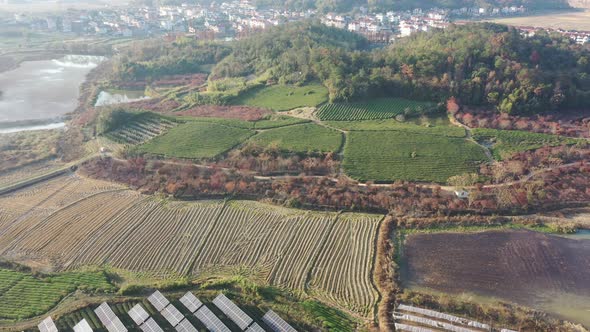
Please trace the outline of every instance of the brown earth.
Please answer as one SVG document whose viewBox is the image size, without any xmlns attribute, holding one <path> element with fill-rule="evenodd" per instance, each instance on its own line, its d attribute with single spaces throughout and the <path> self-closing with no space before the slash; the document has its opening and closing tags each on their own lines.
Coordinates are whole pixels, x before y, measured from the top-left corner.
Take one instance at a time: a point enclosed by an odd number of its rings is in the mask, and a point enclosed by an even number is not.
<svg viewBox="0 0 590 332">
<path fill-rule="evenodd" d="M 202 105 L 183 111 L 174 113 L 174 115 L 184 116 L 205 117 L 213 117 L 230 118 L 251 121 L 259 120 L 273 113 L 270 110 L 262 108 L 246 106 L 230 106 L 208 105 Z"/>
<path fill-rule="evenodd" d="M 519 303 L 532 305 L 548 293 L 567 293 L 590 298 L 590 241 L 575 240 L 529 231 L 493 231 L 470 234 L 460 233 L 418 234 L 408 236 L 404 249 L 405 262 L 402 275 L 406 283 L 450 293 L 467 292 L 507 299 Z"/>
</svg>

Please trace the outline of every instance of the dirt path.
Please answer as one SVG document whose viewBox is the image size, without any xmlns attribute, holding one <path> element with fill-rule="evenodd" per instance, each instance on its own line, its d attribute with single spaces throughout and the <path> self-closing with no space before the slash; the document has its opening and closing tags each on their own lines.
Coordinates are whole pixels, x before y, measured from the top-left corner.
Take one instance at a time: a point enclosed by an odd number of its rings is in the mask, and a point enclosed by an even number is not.
<svg viewBox="0 0 590 332">
<path fill-rule="evenodd" d="M 473 142 L 481 147 L 484 151 L 489 162 L 494 162 L 494 159 L 492 154 L 489 148 L 473 139 L 471 131 L 472 131 L 472 128 L 467 126 L 455 119 L 455 117 L 451 115 L 449 118 L 451 124 L 464 128 L 466 132 L 466 139 Z"/>
</svg>

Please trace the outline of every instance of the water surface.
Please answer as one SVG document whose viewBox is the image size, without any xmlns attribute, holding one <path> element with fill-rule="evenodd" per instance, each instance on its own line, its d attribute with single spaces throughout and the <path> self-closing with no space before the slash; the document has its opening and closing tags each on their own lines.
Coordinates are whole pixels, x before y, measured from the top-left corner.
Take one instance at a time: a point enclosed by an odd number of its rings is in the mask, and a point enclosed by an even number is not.
<svg viewBox="0 0 590 332">
<path fill-rule="evenodd" d="M 37 61 L 24 61 L 18 68 L 0 74 L 0 123 L 33 121 L 46 120 L 52 122 L 75 109 L 78 103 L 79 89 L 89 71 L 105 58 L 93 56 L 83 56 L 69 55 L 60 59 Z"/>
</svg>

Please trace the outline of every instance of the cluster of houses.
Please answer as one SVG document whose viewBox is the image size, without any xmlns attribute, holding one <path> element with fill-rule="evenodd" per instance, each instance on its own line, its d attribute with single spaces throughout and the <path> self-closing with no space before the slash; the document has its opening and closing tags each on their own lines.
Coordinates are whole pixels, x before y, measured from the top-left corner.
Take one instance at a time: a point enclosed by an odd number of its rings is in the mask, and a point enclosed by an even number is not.
<svg viewBox="0 0 590 332">
<path fill-rule="evenodd" d="M 445 28 L 449 25 L 450 19 L 449 11 L 436 9 L 425 11 L 418 9 L 411 11 L 405 11 L 401 12 L 389 11 L 386 13 L 376 13 L 368 14 L 365 10 L 361 10 L 361 13 L 354 16 L 347 16 L 340 14 L 329 13 L 323 16 L 320 20 L 326 25 L 349 30 L 363 35 L 373 42 L 393 42 L 395 38 L 408 36 L 417 31 L 427 31 L 431 28 Z"/>
<path fill-rule="evenodd" d="M 363 35 L 375 43 L 391 43 L 397 38 L 405 37 L 419 31 L 427 31 L 433 28 L 446 28 L 453 20 L 478 19 L 489 17 L 526 14 L 527 9 L 522 7 L 440 9 L 401 11 L 390 11 L 383 13 L 371 13 L 364 7 L 358 8 L 353 16 L 335 13 L 319 14 L 315 10 L 295 11 L 268 8 L 264 9 L 257 8 L 248 0 L 233 0 L 209 5 L 193 3 L 177 5 L 159 5 L 157 0 L 153 6 L 129 7 L 107 7 L 96 10 L 68 10 L 60 14 L 49 14 L 45 16 L 32 16 L 25 14 L 16 14 L 10 19 L 0 20 L 0 25 L 28 27 L 36 31 L 58 32 L 85 35 L 124 37 L 141 37 L 168 34 L 189 34 L 201 39 L 229 39 L 240 38 L 272 26 L 310 18 L 318 18 L 326 25 L 348 30 Z M 588 42 L 590 33 L 569 31 L 553 30 L 569 36 L 580 44 Z M 537 29 L 521 27 L 522 33 L 534 33 Z"/>
<path fill-rule="evenodd" d="M 590 31 L 577 31 L 561 29 L 546 28 L 542 28 L 526 26 L 517 26 L 516 28 L 520 30 L 522 35 L 531 37 L 540 31 L 545 31 L 549 33 L 557 33 L 568 37 L 578 44 L 582 45 L 585 44 L 590 43 Z"/>
<path fill-rule="evenodd" d="M 168 5 L 141 6 L 137 8 L 107 7 L 97 10 L 68 10 L 60 14 L 40 15 L 33 16 L 20 13 L 15 15 L 11 18 L 0 22 L 4 26 L 17 26 L 28 27 L 36 31 L 71 33 L 82 35 L 137 37 L 177 33 L 185 33 L 198 35 L 203 38 L 218 39 L 239 37 L 245 34 L 250 33 L 288 22 L 311 18 L 317 13 L 311 10 L 303 11 L 295 11 L 268 9 L 257 9 L 247 0 L 235 0 L 211 5 L 196 4 Z"/>
</svg>

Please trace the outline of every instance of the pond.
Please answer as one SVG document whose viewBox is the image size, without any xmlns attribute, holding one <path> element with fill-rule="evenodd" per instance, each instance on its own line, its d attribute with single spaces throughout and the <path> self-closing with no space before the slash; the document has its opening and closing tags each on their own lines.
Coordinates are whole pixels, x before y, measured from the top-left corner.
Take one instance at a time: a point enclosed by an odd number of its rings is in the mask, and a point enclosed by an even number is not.
<svg viewBox="0 0 590 332">
<path fill-rule="evenodd" d="M 79 88 L 84 81 L 87 74 L 105 58 L 96 56 L 68 55 L 60 59 L 24 62 L 16 69 L 0 73 L 0 126 L 5 131 L 11 128 L 38 126 L 62 122 L 64 115 L 75 110 L 78 104 Z"/>
</svg>

